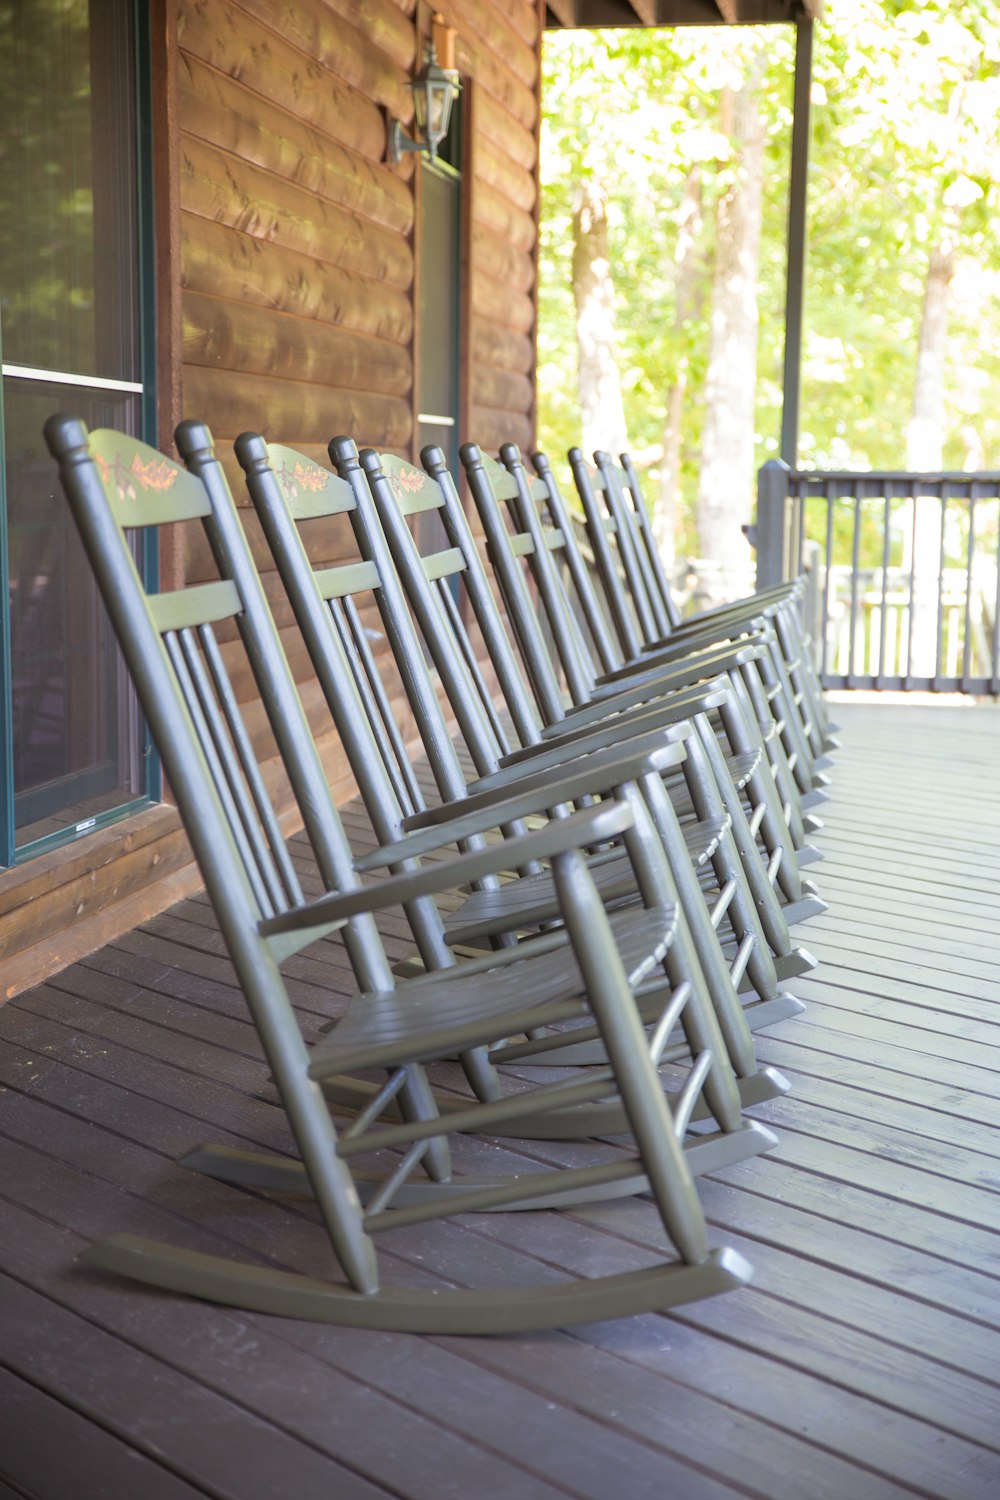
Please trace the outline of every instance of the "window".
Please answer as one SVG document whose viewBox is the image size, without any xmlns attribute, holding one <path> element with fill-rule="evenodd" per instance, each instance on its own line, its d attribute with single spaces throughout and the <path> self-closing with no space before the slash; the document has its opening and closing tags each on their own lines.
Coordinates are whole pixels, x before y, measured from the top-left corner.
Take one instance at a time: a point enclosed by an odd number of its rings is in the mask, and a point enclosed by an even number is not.
<svg viewBox="0 0 1000 1500">
<path fill-rule="evenodd" d="M 455 102 L 447 136 L 441 144 L 437 160 L 419 155 L 420 222 L 418 280 L 419 294 L 418 385 L 420 410 L 417 416 L 418 450 L 431 443 L 443 448 L 453 472 L 458 472 L 458 445 L 461 260 L 461 98 Z"/>
<path fill-rule="evenodd" d="M 148 242 L 141 216 L 136 16 L 133 0 L 25 0 L 11 9 L 0 35 L 0 135 L 5 169 L 0 176 L 0 350 L 2 354 L 0 561 L 6 583 L 0 627 L 0 864 L 9 864 L 126 812 L 153 792 L 148 744 L 135 703 L 42 438 L 42 424 L 53 410 L 71 410 L 92 426 L 112 426 L 145 437 L 150 430 L 151 394 L 142 376 L 150 354 L 142 253 Z M 137 561 L 148 576 L 155 559 L 137 552 Z"/>
<path fill-rule="evenodd" d="M 417 356 L 417 452 L 432 444 L 442 448 L 453 476 L 459 474 L 460 357 L 462 272 L 461 267 L 462 204 L 462 97 L 454 104 L 448 132 L 434 160 L 422 154 L 418 157 L 420 205 L 417 280 L 419 294 Z M 422 551 L 447 548 L 448 537 L 438 511 L 421 513 L 416 519 L 415 537 Z M 456 574 L 451 580 L 453 595 L 459 598 L 459 581 Z"/>
</svg>

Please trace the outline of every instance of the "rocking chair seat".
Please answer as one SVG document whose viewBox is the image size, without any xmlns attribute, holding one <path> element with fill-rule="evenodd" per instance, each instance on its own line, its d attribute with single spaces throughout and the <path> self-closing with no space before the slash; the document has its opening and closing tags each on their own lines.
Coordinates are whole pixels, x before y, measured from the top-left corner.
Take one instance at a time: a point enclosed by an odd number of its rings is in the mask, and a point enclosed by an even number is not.
<svg viewBox="0 0 1000 1500">
<path fill-rule="evenodd" d="M 360 994 L 330 1035 L 313 1050 L 309 1072 L 316 1080 L 366 1068 L 436 1060 L 496 1040 L 500 1021 L 511 1034 L 580 1015 L 585 988 L 564 947 L 524 962 L 527 983 L 518 989 L 518 962 L 465 979 L 446 970 L 403 983 L 392 992 Z M 617 913 L 610 920 L 615 942 L 633 988 L 639 985 L 665 957 L 678 923 L 676 907 L 659 906 Z"/>
<path fill-rule="evenodd" d="M 450 945 L 474 942 L 478 938 L 511 931 L 520 917 L 528 927 L 558 917 L 559 905 L 551 875 L 543 871 L 504 884 L 497 889 L 474 892 L 446 925 L 446 939 Z M 634 866 L 627 854 L 616 852 L 610 859 L 590 862 L 589 869 L 605 903 L 637 898 Z M 699 866 L 705 865 L 715 851 L 726 826 L 721 819 L 688 825 L 683 830 L 686 844 L 693 862 Z"/>
<path fill-rule="evenodd" d="M 759 767 L 763 752 L 758 749 L 727 757 L 727 764 L 736 790 L 743 790 Z"/>
</svg>

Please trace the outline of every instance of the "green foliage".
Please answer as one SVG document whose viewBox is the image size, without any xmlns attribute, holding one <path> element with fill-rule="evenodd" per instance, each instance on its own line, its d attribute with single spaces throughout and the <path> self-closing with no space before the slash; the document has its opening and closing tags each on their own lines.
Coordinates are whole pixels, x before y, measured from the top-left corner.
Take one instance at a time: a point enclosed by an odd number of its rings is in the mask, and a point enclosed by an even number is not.
<svg viewBox="0 0 1000 1500">
<path fill-rule="evenodd" d="M 928 255 L 944 233 L 955 235 L 958 254 L 949 321 L 945 463 L 954 468 L 1000 466 L 1000 331 L 1000 244 L 995 232 L 1000 181 L 1000 9 L 985 0 L 830 0 L 815 32 L 806 314 L 799 462 L 819 468 L 904 468 Z M 786 220 L 794 45 L 792 27 L 764 28 L 695 28 L 552 33 L 544 47 L 542 167 L 542 251 L 539 355 L 540 441 L 556 454 L 577 440 L 576 343 L 570 278 L 572 185 L 580 173 L 599 172 L 608 185 L 610 233 L 626 411 L 632 449 L 655 453 L 662 440 L 666 396 L 682 360 L 687 368 L 683 485 L 689 505 L 696 488 L 710 297 L 711 206 L 734 170 L 718 112 L 722 86 L 739 86 L 747 59 L 763 42 L 769 59 L 759 101 L 767 133 L 764 216 L 759 277 L 760 342 L 757 390 L 757 463 L 777 454 L 781 415 Z M 699 176 L 708 227 L 701 248 L 705 287 L 697 312 L 676 327 L 677 225 L 685 179 L 692 170 Z"/>
</svg>

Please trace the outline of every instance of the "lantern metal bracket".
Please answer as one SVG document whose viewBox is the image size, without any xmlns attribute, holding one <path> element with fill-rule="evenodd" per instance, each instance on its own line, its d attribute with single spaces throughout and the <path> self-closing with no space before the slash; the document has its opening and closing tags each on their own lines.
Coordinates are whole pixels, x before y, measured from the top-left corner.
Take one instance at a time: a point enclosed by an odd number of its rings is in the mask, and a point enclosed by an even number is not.
<svg viewBox="0 0 1000 1500">
<path fill-rule="evenodd" d="M 390 164 L 397 165 L 406 152 L 427 152 L 432 158 L 436 156 L 437 142 L 432 148 L 428 143 L 412 139 L 398 119 L 391 118 L 387 146 L 387 160 Z"/>
</svg>

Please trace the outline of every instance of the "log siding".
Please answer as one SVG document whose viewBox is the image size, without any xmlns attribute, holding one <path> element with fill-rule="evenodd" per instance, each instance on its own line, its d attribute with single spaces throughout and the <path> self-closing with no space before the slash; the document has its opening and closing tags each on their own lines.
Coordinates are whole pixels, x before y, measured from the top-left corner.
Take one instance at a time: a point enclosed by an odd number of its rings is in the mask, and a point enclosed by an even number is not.
<svg viewBox="0 0 1000 1500">
<path fill-rule="evenodd" d="M 426 12 L 411 0 L 152 0 L 160 444 L 169 449 L 173 427 L 182 415 L 207 421 L 238 499 L 242 488 L 231 441 L 250 427 L 326 463 L 325 441 L 345 431 L 359 442 L 416 459 L 415 345 L 422 335 L 413 256 L 418 223 L 413 161 L 386 164 L 387 115 L 412 120 L 410 78 L 422 55 Z M 461 434 L 490 450 L 509 438 L 530 445 L 533 423 L 540 8 L 528 0 L 453 0 L 439 7 L 456 33 L 456 59 L 466 91 L 463 189 Z M 173 809 L 163 804 L 0 877 L 0 1000 L 20 992 L 177 900 L 197 883 Z M 274 575 L 264 573 L 266 587 L 332 783 L 342 799 L 353 792 L 326 709 Z M 179 528 L 161 549 L 164 588 L 212 576 L 212 559 Z M 342 517 L 315 529 L 308 542 L 316 564 L 330 565 L 355 555 L 349 524 Z M 249 680 L 239 684 L 252 737 L 267 744 L 269 731 Z M 248 523 L 256 559 L 266 570 L 269 559 L 255 524 Z M 408 737 L 414 726 L 397 694 L 394 705 Z"/>
</svg>

